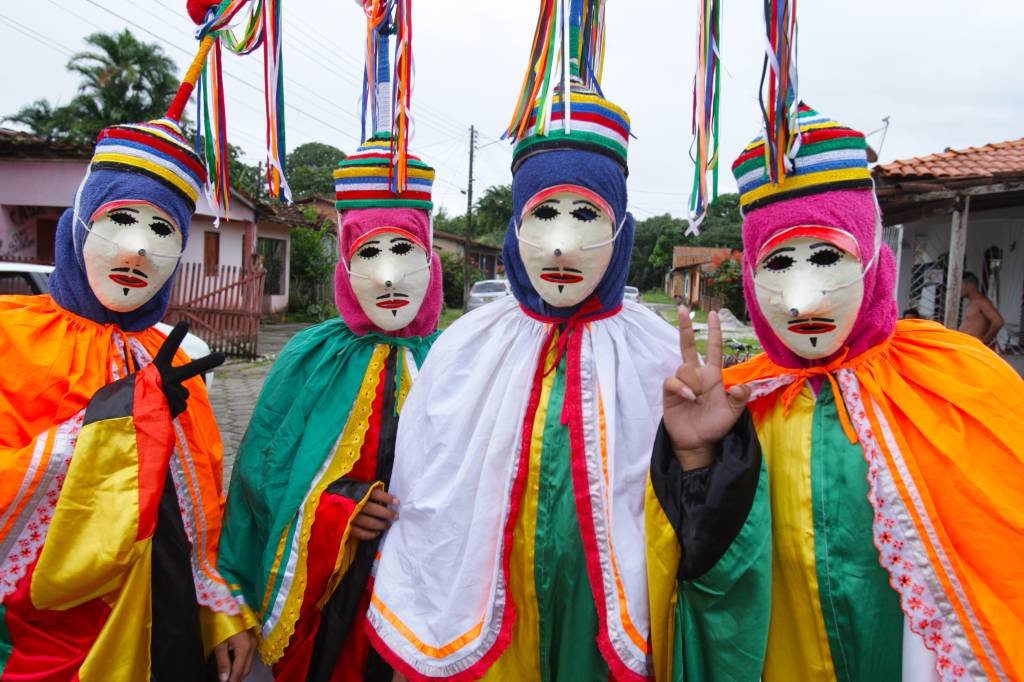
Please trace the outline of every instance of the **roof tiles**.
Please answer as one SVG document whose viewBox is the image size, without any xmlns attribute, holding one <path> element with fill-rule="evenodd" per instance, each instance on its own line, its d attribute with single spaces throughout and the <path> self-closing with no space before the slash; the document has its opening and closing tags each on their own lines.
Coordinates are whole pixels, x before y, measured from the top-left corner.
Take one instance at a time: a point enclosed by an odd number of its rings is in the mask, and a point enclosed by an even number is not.
<svg viewBox="0 0 1024 682">
<path fill-rule="evenodd" d="M 947 149 L 943 152 L 879 165 L 876 170 L 890 180 L 902 180 L 912 178 L 924 178 L 946 180 L 955 180 L 973 178 L 994 178 L 1024 175 L 1024 138 L 958 150 Z"/>
</svg>

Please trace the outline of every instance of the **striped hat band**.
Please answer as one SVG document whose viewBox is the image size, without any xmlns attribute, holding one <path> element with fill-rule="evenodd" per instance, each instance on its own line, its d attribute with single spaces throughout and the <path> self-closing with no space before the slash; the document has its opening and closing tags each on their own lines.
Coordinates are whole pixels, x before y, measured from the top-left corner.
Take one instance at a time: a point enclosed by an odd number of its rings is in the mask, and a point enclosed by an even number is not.
<svg viewBox="0 0 1024 682">
<path fill-rule="evenodd" d="M 390 137 L 379 135 L 363 143 L 356 153 L 342 160 L 333 173 L 336 196 L 336 206 L 339 211 L 358 208 L 414 208 L 432 211 L 432 187 L 436 171 L 417 157 L 409 155 L 407 167 L 407 185 L 404 192 L 395 192 L 396 179 L 392 164 L 391 145 Z"/>
<path fill-rule="evenodd" d="M 573 149 L 596 152 L 615 160 L 626 172 L 630 129 L 630 122 L 627 112 L 595 93 L 573 89 L 570 96 L 568 125 L 566 125 L 566 108 L 563 95 L 557 92 L 552 102 L 550 122 L 542 135 L 537 132 L 537 123 L 540 112 L 538 107 L 531 115 L 526 130 L 514 149 L 512 169 L 514 173 L 521 163 L 535 154 L 558 149 Z"/>
<path fill-rule="evenodd" d="M 771 182 L 768 171 L 765 143 L 763 135 L 754 140 L 733 163 L 732 170 L 738 185 L 742 211 L 749 211 L 778 201 L 842 189 L 869 189 L 873 187 L 867 159 L 867 145 L 863 134 L 821 115 L 801 102 L 798 109 L 799 147 L 793 162 L 794 168 L 778 185 Z"/>
<path fill-rule="evenodd" d="M 143 123 L 112 126 L 101 131 L 91 163 L 91 170 L 103 169 L 142 174 L 157 180 L 179 194 L 194 207 L 202 186 L 206 183 L 207 177 L 205 166 L 183 137 L 180 127 L 175 121 L 166 118 Z"/>
</svg>

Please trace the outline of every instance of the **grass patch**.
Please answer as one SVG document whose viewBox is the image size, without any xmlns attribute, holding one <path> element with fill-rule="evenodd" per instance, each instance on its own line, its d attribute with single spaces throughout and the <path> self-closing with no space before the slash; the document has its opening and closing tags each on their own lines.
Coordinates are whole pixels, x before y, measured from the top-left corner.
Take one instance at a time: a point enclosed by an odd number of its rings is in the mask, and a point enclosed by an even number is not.
<svg viewBox="0 0 1024 682">
<path fill-rule="evenodd" d="M 464 314 L 462 308 L 451 308 L 445 307 L 442 312 L 439 322 L 438 327 L 441 331 L 445 329 Z"/>
<path fill-rule="evenodd" d="M 654 288 L 647 291 L 642 294 L 641 299 L 643 302 L 660 304 L 673 304 L 673 300 L 661 289 Z"/>
</svg>

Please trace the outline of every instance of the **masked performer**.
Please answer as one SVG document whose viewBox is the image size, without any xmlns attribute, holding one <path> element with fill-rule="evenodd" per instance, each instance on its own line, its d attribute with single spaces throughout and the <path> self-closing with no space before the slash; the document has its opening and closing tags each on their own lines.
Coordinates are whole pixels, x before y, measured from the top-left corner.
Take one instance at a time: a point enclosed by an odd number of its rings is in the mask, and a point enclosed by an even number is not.
<svg viewBox="0 0 1024 682">
<path fill-rule="evenodd" d="M 395 518 L 396 499 L 387 492 L 394 462 L 396 430 L 406 396 L 434 338 L 443 298 L 440 260 L 432 251 L 430 217 L 433 170 L 412 155 L 403 167 L 391 167 L 396 143 L 387 132 L 378 132 L 335 170 L 340 258 L 336 274 L 336 303 L 341 316 L 303 331 L 286 346 L 268 377 L 243 440 L 230 487 L 220 566 L 261 624 L 260 654 L 278 681 L 391 680 L 392 669 L 370 651 L 363 627 L 379 533 Z M 367 63 L 383 63 L 376 73 L 387 78 L 386 61 L 390 18 L 370 34 L 377 51 Z M 378 130 L 391 130 L 388 82 L 377 82 Z M 393 185 L 400 171 L 406 173 L 407 183 L 400 192 Z"/>
<path fill-rule="evenodd" d="M 400 427 L 392 493 L 401 499 L 401 518 L 390 530 L 383 545 L 369 618 L 376 647 L 411 679 L 644 679 L 651 670 L 649 598 L 643 511 L 647 487 L 648 447 L 653 444 L 660 410 L 662 371 L 678 364 L 676 330 L 645 308 L 623 301 L 635 223 L 627 211 L 626 162 L 629 121 L 624 111 L 597 94 L 595 54 L 580 45 L 600 45 L 600 3 L 587 3 L 583 16 L 572 19 L 574 88 L 522 100 L 513 163 L 513 216 L 504 245 L 504 260 L 514 296 L 488 305 L 455 322 L 438 340 L 407 402 Z M 554 36 L 553 15 L 543 12 L 538 34 Z"/>
<path fill-rule="evenodd" d="M 221 519 L 221 440 L 200 374 L 224 360 L 219 354 L 175 368 L 188 358 L 176 349 L 187 328 L 182 324 L 167 338 L 152 326 L 166 313 L 173 275 L 187 241 L 192 214 L 206 171 L 170 117 L 142 124 L 113 126 L 101 132 L 93 160 L 72 207 L 63 214 L 56 232 L 57 265 L 50 279 L 50 295 L 0 297 L 0 354 L 7 366 L 0 381 L 0 447 L 4 463 L 0 477 L 0 556 L 3 562 L 0 583 L 0 680 L 203 680 L 206 655 L 217 645 L 223 679 L 227 679 L 229 646 L 236 658 L 231 680 L 241 679 L 255 648 L 231 593 L 215 566 Z"/>
<path fill-rule="evenodd" d="M 946 680 L 1019 679 L 1024 673 L 1024 520 L 1018 500 L 1024 481 L 1024 383 L 1008 365 L 974 339 L 931 322 L 897 319 L 894 257 L 881 240 L 881 220 L 866 162 L 864 136 L 800 105 L 801 142 L 793 173 L 774 185 L 767 178 L 762 137 L 751 144 L 734 164 L 743 210 L 745 293 L 753 324 L 766 353 L 725 372 L 723 391 L 720 364 L 698 367 L 694 350 L 666 385 L 665 431 L 655 449 L 652 476 L 663 510 L 678 531 L 682 553 L 677 607 L 675 668 L 669 680 Z M 717 440 L 742 411 L 743 398 L 752 390 L 753 399 L 737 430 L 756 428 L 764 457 Z M 679 558 L 678 544 L 662 552 Z"/>
</svg>

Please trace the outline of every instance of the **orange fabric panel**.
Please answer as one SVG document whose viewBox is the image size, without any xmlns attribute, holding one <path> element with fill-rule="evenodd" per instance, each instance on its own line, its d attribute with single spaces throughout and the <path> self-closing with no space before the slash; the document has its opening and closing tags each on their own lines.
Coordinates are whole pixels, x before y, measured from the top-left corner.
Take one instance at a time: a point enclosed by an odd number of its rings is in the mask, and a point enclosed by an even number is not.
<svg viewBox="0 0 1024 682">
<path fill-rule="evenodd" d="M 879 405 L 881 415 L 868 408 L 869 416 L 905 505 L 910 509 L 936 573 L 967 631 L 974 652 L 993 678 L 998 667 L 1013 679 L 1024 679 L 1024 585 L 1020 568 L 1024 563 L 1024 509 L 1019 501 L 1024 485 L 1024 382 L 1008 364 L 972 337 L 927 321 L 903 320 L 885 346 L 842 364 L 855 372 L 865 396 Z M 796 373 L 761 356 L 723 372 L 727 386 Z M 882 418 L 891 428 L 891 435 L 906 466 L 907 479 L 902 477 L 881 431 Z M 756 416 L 779 398 L 781 390 L 750 405 Z M 919 499 L 926 517 L 915 513 L 914 499 Z M 939 550 L 949 559 L 949 571 L 939 562 Z M 982 635 L 991 643 L 992 657 L 981 644 Z M 968 612 L 973 613 L 981 631 L 974 631 Z M 939 547 L 928 540 L 933 532 Z"/>
</svg>

